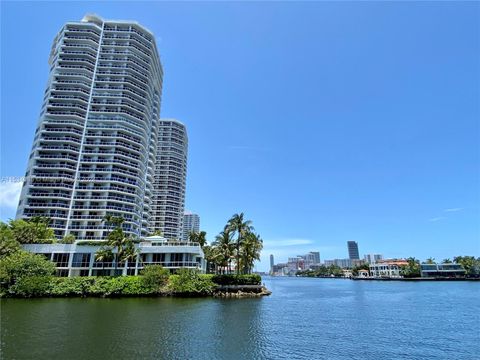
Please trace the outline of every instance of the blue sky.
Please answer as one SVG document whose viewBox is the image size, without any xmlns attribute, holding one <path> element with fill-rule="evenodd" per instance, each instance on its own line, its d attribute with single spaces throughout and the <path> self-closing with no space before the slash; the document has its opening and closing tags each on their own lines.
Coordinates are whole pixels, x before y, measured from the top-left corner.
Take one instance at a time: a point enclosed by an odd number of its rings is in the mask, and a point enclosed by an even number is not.
<svg viewBox="0 0 480 360">
<path fill-rule="evenodd" d="M 130 2 L 1 2 L 1 131 L 2 221 L 14 216 L 18 185 L 4 179 L 24 174 L 48 75 L 48 57 L 52 40 L 65 21 L 81 19 L 85 13 L 94 12 L 106 18 L 137 20 L 155 33 L 165 72 L 161 117 L 175 117 L 187 125 L 190 140 L 186 208 L 201 215 L 201 226 L 212 240 L 233 213 L 244 211 L 264 240 L 265 248 L 259 270 L 266 270 L 270 252 L 278 261 L 313 250 L 320 250 L 322 259 L 347 257 L 346 241 L 357 240 L 361 254 L 377 252 L 389 257 L 443 258 L 463 254 L 480 255 L 480 160 L 480 64 L 479 2 L 302 2 L 194 3 Z"/>
</svg>

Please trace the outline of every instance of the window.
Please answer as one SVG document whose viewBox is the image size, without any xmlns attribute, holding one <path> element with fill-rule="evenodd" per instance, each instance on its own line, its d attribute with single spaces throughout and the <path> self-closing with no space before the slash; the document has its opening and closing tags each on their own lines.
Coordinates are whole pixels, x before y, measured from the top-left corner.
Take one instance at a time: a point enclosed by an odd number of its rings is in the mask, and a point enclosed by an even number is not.
<svg viewBox="0 0 480 360">
<path fill-rule="evenodd" d="M 61 277 L 68 277 L 69 273 L 69 270 L 65 269 L 60 269 L 56 271 L 56 276 Z"/>
<path fill-rule="evenodd" d="M 171 257 L 171 262 L 181 262 L 183 259 L 183 254 L 181 253 L 173 253 L 169 256 Z"/>
<path fill-rule="evenodd" d="M 69 259 L 69 253 L 55 253 L 54 252 L 52 261 L 57 264 L 55 265 L 58 267 L 68 267 Z"/>
<path fill-rule="evenodd" d="M 90 253 L 75 253 L 73 257 L 72 266 L 73 267 L 89 267 L 90 261 Z"/>
<path fill-rule="evenodd" d="M 155 262 L 164 262 L 165 260 L 165 255 L 164 253 L 160 253 L 160 254 L 157 253 L 152 255 L 152 261 Z"/>
</svg>

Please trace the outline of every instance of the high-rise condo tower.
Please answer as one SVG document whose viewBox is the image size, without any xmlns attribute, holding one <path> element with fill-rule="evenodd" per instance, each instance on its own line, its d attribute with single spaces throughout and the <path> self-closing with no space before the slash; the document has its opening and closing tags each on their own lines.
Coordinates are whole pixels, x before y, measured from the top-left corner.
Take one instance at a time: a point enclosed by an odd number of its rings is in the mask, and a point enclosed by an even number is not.
<svg viewBox="0 0 480 360">
<path fill-rule="evenodd" d="M 185 204 L 185 195 L 187 164 L 188 138 L 185 126 L 180 122 L 174 119 L 160 119 L 158 142 L 158 154 L 155 165 L 155 174 L 154 191 L 152 232 L 160 231 L 165 238 L 173 240 L 181 240 L 183 229 L 182 227 Z"/>
<path fill-rule="evenodd" d="M 79 22 L 67 22 L 54 39 L 50 55 L 50 73 L 30 156 L 16 218 L 43 216 L 51 218 L 51 225 L 59 238 L 71 232 L 78 239 L 103 239 L 110 230 L 103 220 L 106 215 L 120 216 L 125 219 L 124 229 L 128 235 L 147 236 L 151 223 L 154 170 L 159 133 L 159 119 L 163 72 L 154 36 L 150 31 L 136 22 L 126 21 L 104 20 L 96 15 L 87 15 Z"/>
<path fill-rule="evenodd" d="M 358 243 L 354 241 L 348 241 L 347 244 L 349 256 L 349 259 L 353 260 L 357 260 L 361 257 L 359 257 Z"/>
<path fill-rule="evenodd" d="M 200 229 L 200 218 L 198 214 L 189 213 L 185 213 L 183 217 L 183 233 L 182 237 L 183 241 L 187 242 L 189 239 L 189 237 L 192 232 L 199 233 Z"/>
</svg>

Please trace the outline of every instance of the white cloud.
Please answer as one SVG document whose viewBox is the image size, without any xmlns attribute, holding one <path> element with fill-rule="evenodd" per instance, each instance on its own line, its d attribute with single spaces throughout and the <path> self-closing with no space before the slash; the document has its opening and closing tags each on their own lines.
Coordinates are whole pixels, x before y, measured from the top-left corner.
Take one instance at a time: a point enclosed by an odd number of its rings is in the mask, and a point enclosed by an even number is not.
<svg viewBox="0 0 480 360">
<path fill-rule="evenodd" d="M 4 208 L 15 209 L 17 208 L 20 195 L 23 183 L 21 182 L 2 182 L 0 185 L 0 207 Z"/>
<path fill-rule="evenodd" d="M 457 212 L 463 210 L 463 208 L 447 208 L 449 209 L 444 209 L 444 212 Z"/>
<path fill-rule="evenodd" d="M 446 219 L 446 217 L 444 217 L 440 216 L 442 217 L 437 217 L 429 219 L 428 221 L 433 222 L 441 221 L 442 220 Z"/>
</svg>

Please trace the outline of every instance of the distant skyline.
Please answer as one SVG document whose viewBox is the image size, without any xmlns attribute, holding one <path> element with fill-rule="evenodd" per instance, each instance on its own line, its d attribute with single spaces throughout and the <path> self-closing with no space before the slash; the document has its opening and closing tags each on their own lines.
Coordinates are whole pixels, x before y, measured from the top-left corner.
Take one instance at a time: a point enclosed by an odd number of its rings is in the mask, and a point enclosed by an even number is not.
<svg viewBox="0 0 480 360">
<path fill-rule="evenodd" d="M 48 76 L 48 58 L 53 38 L 65 21 L 81 19 L 87 13 L 96 13 L 105 18 L 137 21 L 155 33 L 164 69 L 164 78 L 161 117 L 177 118 L 187 126 L 189 142 L 186 207 L 199 215 L 210 242 L 234 213 L 245 212 L 265 242 L 261 261 L 256 270 L 269 271 L 269 254 L 275 255 L 275 262 L 287 261 L 287 257 L 319 250 L 323 259 L 348 258 L 347 241 L 357 241 L 361 255 L 378 252 L 386 257 L 444 258 L 459 255 L 480 255 L 480 125 L 480 35 L 478 2 L 251 2 L 245 3 L 149 2 L 2 2 L 1 7 L 1 77 L 0 214 L 3 221 L 14 217 L 21 182 L 10 180 L 24 175 Z"/>
</svg>

